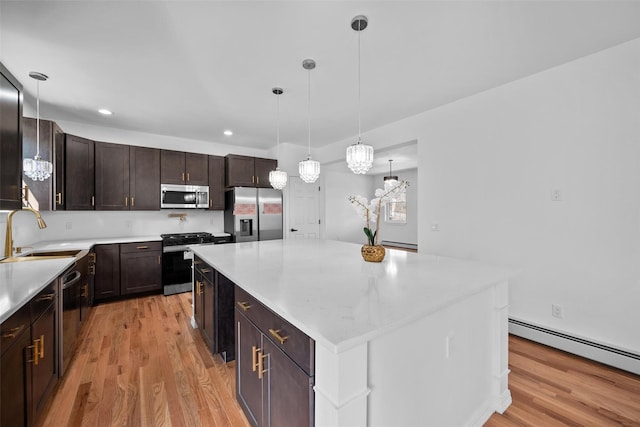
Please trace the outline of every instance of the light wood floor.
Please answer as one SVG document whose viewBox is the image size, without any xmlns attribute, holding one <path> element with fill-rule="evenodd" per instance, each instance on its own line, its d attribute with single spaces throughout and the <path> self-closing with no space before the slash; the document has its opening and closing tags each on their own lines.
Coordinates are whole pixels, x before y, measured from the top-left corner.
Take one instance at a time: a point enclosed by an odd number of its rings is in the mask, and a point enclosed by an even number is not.
<svg viewBox="0 0 640 427">
<path fill-rule="evenodd" d="M 95 306 L 73 361 L 44 414 L 41 426 L 129 426 L 133 427 L 188 426 L 249 426 L 235 400 L 234 363 L 224 364 L 219 357 L 210 354 L 198 332 L 191 328 L 191 293 L 166 297 L 159 295 Z M 640 426 L 640 377 L 593 362 L 510 335 L 509 363 L 511 371 L 508 381 L 514 402 L 503 415 L 493 414 L 486 427 L 514 426 Z"/>
</svg>

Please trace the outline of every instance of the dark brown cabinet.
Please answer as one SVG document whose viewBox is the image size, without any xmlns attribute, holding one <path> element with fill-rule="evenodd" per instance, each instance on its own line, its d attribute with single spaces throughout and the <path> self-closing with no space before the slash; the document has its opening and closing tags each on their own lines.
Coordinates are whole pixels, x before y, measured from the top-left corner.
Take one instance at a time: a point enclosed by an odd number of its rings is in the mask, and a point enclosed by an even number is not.
<svg viewBox="0 0 640 427">
<path fill-rule="evenodd" d="M 106 299 L 120 296 L 120 244 L 110 244 L 106 245 L 95 245 L 95 262 L 94 291 L 96 300 Z"/>
<path fill-rule="evenodd" d="M 96 210 L 158 210 L 160 206 L 160 150 L 156 149 L 108 143 L 95 143 Z"/>
<path fill-rule="evenodd" d="M 204 154 L 189 153 L 167 150 L 161 150 L 161 184 L 208 185 L 208 156 Z"/>
<path fill-rule="evenodd" d="M 7 210 L 20 209 L 22 204 L 22 104 L 23 106 L 22 85 L 0 62 L 0 210 Z"/>
<path fill-rule="evenodd" d="M 162 272 L 162 267 L 161 263 L 162 253 L 161 242 L 142 242 L 138 243 L 120 244 L 120 295 L 127 295 L 162 290 L 161 276 Z"/>
<path fill-rule="evenodd" d="M 0 426 L 28 426 L 35 425 L 58 379 L 58 344 L 57 321 L 57 280 L 53 282 L 2 324 L 2 352 L 0 358 Z"/>
<path fill-rule="evenodd" d="M 65 145 L 66 135 L 54 122 L 52 125 L 53 141 L 53 153 L 52 157 L 53 165 L 53 180 L 52 184 L 53 194 L 52 210 L 66 210 L 65 175 L 65 166 L 66 162 L 65 155 Z"/>
<path fill-rule="evenodd" d="M 261 187 L 263 188 L 270 187 L 269 178 L 269 172 L 277 167 L 277 160 L 229 154 L 225 157 L 226 177 L 226 187 L 246 186 L 253 187 Z"/>
<path fill-rule="evenodd" d="M 235 287 L 236 357 L 236 397 L 252 426 L 274 426 L 281 425 L 314 426 L 314 360 L 315 344 L 313 340 L 265 307 L 239 287 Z"/>
<path fill-rule="evenodd" d="M 225 198 L 224 194 L 225 190 L 225 166 L 224 157 L 210 155 L 209 158 L 209 198 L 210 196 L 209 207 L 210 210 L 225 210 Z"/>
<path fill-rule="evenodd" d="M 68 134 L 66 134 L 65 143 L 65 193 L 66 199 L 65 204 L 67 210 L 94 210 L 95 202 L 94 160 L 95 154 L 95 145 L 94 141 Z"/>
<path fill-rule="evenodd" d="M 233 309 L 234 291 L 234 284 L 223 275 L 196 256 L 194 260 L 194 318 L 210 351 L 215 354 L 220 354 L 225 361 L 229 361 L 235 359 L 234 336 L 234 313 Z"/>
<path fill-rule="evenodd" d="M 60 156 L 56 150 L 56 144 L 64 146 L 64 134 L 55 122 L 44 120 L 40 120 L 40 156 L 45 160 L 52 162 L 53 166 L 52 177 L 44 181 L 34 180 L 23 174 L 23 181 L 29 188 L 29 198 L 31 206 L 37 206 L 38 210 L 43 211 L 61 209 L 63 189 L 58 190 L 56 184 L 59 180 L 64 180 L 64 153 Z M 37 119 L 24 117 L 23 120 L 23 154 L 24 158 L 33 158 L 37 152 Z"/>
</svg>

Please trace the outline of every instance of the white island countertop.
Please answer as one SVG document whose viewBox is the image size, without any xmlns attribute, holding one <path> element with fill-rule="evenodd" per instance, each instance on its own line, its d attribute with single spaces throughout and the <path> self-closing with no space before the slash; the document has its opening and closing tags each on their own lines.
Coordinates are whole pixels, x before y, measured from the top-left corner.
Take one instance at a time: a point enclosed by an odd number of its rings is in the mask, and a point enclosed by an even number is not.
<svg viewBox="0 0 640 427">
<path fill-rule="evenodd" d="M 329 240 L 281 240 L 192 247 L 193 252 L 272 310 L 332 352 L 339 353 L 453 304 L 512 276 L 513 271 L 483 263 L 388 249 L 383 263 L 370 263 L 363 260 L 360 253 L 361 245 Z"/>
</svg>

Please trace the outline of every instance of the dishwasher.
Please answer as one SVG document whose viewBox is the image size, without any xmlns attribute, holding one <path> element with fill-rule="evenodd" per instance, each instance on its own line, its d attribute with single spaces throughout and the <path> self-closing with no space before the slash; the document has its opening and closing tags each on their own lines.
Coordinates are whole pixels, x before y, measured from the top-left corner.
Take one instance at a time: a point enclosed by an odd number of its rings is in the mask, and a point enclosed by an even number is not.
<svg viewBox="0 0 640 427">
<path fill-rule="evenodd" d="M 60 277 L 60 286 L 62 298 L 59 300 L 61 316 L 61 320 L 59 326 L 60 347 L 59 368 L 59 375 L 62 376 L 66 370 L 73 354 L 80 329 L 81 315 L 81 301 L 88 277 L 88 259 L 85 252 L 84 256 L 76 257 L 76 262 L 63 273 Z"/>
</svg>

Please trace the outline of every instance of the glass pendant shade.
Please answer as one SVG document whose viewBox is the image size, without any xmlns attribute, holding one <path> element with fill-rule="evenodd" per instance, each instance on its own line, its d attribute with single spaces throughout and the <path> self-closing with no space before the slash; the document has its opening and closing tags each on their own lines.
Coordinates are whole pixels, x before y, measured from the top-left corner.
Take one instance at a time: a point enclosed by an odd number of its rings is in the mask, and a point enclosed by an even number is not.
<svg viewBox="0 0 640 427">
<path fill-rule="evenodd" d="M 46 81 L 49 77 L 39 72 L 30 72 L 29 76 L 37 81 L 37 93 L 36 116 L 36 154 L 33 159 L 29 158 L 23 159 L 23 174 L 35 181 L 44 181 L 51 177 L 53 166 L 51 162 L 42 159 L 40 155 L 39 145 L 40 133 L 40 116 L 39 112 L 40 108 L 39 91 L 39 85 L 40 81 Z"/>
<path fill-rule="evenodd" d="M 362 144 L 359 142 L 348 147 L 346 151 L 346 158 L 349 169 L 356 174 L 364 174 L 372 167 L 374 154 L 373 146 Z"/>
<path fill-rule="evenodd" d="M 282 190 L 286 186 L 288 178 L 287 172 L 283 171 L 278 168 L 269 172 L 269 181 L 271 186 L 275 189 Z"/>
<path fill-rule="evenodd" d="M 299 174 L 301 179 L 306 183 L 314 183 L 318 178 L 320 174 L 320 163 L 308 157 L 307 159 L 299 162 Z"/>
</svg>

